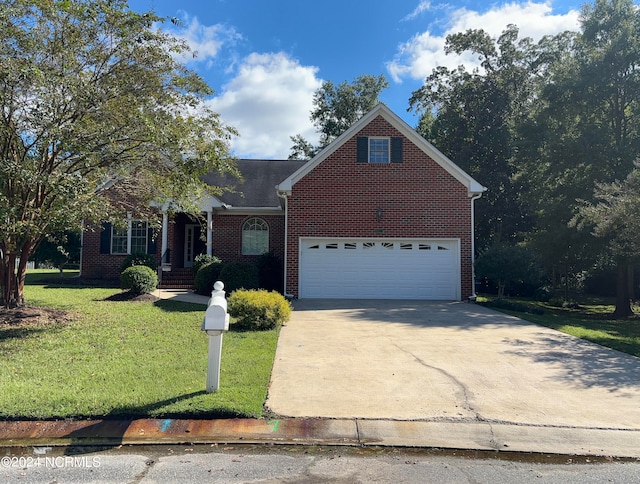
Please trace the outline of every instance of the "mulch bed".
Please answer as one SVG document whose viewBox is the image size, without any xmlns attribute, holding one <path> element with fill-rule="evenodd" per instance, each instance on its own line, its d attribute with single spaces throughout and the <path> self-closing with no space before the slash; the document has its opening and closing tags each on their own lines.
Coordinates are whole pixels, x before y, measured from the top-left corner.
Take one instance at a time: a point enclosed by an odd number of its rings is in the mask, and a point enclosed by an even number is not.
<svg viewBox="0 0 640 484">
<path fill-rule="evenodd" d="M 23 326 L 44 325 L 69 322 L 75 319 L 73 315 L 65 310 L 49 308 L 24 306 L 22 307 L 8 309 L 4 308 L 0 308 L 0 327 L 13 326 Z"/>
</svg>

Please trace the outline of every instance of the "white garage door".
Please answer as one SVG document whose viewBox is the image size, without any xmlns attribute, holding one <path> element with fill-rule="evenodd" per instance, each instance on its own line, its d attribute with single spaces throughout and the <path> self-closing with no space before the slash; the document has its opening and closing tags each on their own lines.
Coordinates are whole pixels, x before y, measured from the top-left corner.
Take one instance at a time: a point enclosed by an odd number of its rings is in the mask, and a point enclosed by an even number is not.
<svg viewBox="0 0 640 484">
<path fill-rule="evenodd" d="M 302 238 L 300 249 L 300 277 L 299 298 L 328 298 L 351 299 L 355 298 L 460 300 L 460 261 L 458 240 L 368 239 L 312 239 Z"/>
</svg>

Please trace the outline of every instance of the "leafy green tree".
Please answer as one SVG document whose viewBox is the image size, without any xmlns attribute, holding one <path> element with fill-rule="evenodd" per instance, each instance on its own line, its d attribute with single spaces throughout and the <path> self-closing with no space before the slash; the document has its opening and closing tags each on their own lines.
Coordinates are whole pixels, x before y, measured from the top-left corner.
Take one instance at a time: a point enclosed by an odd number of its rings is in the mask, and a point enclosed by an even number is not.
<svg viewBox="0 0 640 484">
<path fill-rule="evenodd" d="M 607 183 L 624 177 L 632 168 L 633 161 L 640 151 L 640 133 L 638 126 L 640 91 L 640 14 L 630 0 L 599 0 L 582 8 L 580 33 L 566 33 L 547 40 L 545 77 L 540 94 L 522 131 L 521 170 L 530 182 L 527 198 L 535 218 L 535 230 L 526 235 L 532 245 L 537 247 L 547 266 L 555 271 L 564 266 L 572 266 L 574 272 L 584 271 L 602 256 L 603 240 L 594 238 L 589 231 L 577 232 L 574 226 L 567 225 L 578 209 L 578 200 L 593 201 L 592 194 L 597 183 Z"/>
<path fill-rule="evenodd" d="M 198 195 L 204 188 L 198 176 L 213 169 L 233 171 L 234 163 L 228 152 L 228 142 L 234 131 L 203 103 L 212 91 L 201 78 L 175 60 L 189 51 L 186 44 L 156 28 L 156 23 L 165 21 L 152 13 L 137 13 L 130 10 L 125 0 L 6 0 L 0 4 L 0 217 L 0 267 L 1 303 L 7 306 L 24 305 L 23 287 L 27 261 L 38 243 L 50 234 L 79 226 L 81 221 L 115 217 L 132 208 L 124 203 L 116 204 L 108 194 L 115 189 L 132 196 L 140 203 L 171 198 L 189 204 L 185 194 Z"/>
<path fill-rule="evenodd" d="M 629 277 L 633 263 L 640 259 L 640 161 L 636 161 L 634 170 L 622 181 L 596 185 L 595 193 L 595 203 L 584 202 L 577 216 L 573 219 L 572 223 L 581 228 L 592 228 L 594 235 L 608 241 L 608 248 L 615 259 L 617 265 L 616 304 L 614 316 L 619 317 L 627 317 L 633 314 L 630 304 Z"/>
<path fill-rule="evenodd" d="M 510 25 L 496 41 L 482 30 L 473 30 L 448 36 L 445 47 L 446 53 L 474 53 L 480 60 L 481 68 L 469 72 L 463 65 L 453 70 L 442 66 L 434 69 L 421 88 L 413 92 L 409 102 L 412 109 L 423 113 L 418 131 L 456 163 L 490 189 L 476 209 L 478 248 L 486 247 L 494 242 L 507 241 L 512 244 L 530 225 L 530 215 L 518 196 L 527 180 L 517 176 L 517 131 L 520 120 L 529 110 L 536 84 L 535 58 L 536 52 L 529 38 L 520 39 L 517 27 Z"/>
<path fill-rule="evenodd" d="M 517 245 L 509 245 L 502 243 L 496 243 L 482 251 L 475 263 L 476 275 L 481 278 L 486 278 L 497 286 L 499 298 L 504 297 L 505 291 L 514 290 L 521 286 L 527 286 L 532 289 L 538 289 L 542 282 L 544 273 L 537 259 L 531 251 L 524 247 Z"/>
<path fill-rule="evenodd" d="M 319 89 L 315 92 L 313 101 L 314 107 L 311 113 L 310 118 L 320 135 L 319 146 L 314 146 L 299 134 L 291 137 L 293 144 L 289 159 L 310 159 L 345 131 L 379 102 L 379 93 L 390 85 L 384 76 L 361 75 L 350 84 L 345 81 L 336 87 L 332 81 L 325 81 Z"/>
<path fill-rule="evenodd" d="M 76 231 L 67 231 L 63 233 L 54 234 L 41 241 L 33 253 L 31 258 L 37 266 L 42 263 L 48 263 L 58 268 L 61 273 L 66 265 L 70 263 L 79 263 L 81 243 L 80 230 Z"/>
</svg>

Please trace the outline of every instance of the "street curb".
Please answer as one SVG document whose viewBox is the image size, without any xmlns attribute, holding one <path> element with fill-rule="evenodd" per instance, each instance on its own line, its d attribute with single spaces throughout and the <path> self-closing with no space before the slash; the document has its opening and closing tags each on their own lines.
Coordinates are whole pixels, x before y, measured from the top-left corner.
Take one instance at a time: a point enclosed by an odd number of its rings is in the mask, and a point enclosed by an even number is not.
<svg viewBox="0 0 640 484">
<path fill-rule="evenodd" d="M 208 420 L 173 419 L 91 420 L 81 421 L 12 421 L 0 422 L 0 447 L 153 445 L 160 444 L 259 444 L 357 446 L 379 446 L 473 450 L 615 457 L 640 459 L 640 430 L 619 430 L 533 426 L 483 422 L 442 422 L 352 419 L 274 418 L 270 419 L 230 419 Z"/>
</svg>

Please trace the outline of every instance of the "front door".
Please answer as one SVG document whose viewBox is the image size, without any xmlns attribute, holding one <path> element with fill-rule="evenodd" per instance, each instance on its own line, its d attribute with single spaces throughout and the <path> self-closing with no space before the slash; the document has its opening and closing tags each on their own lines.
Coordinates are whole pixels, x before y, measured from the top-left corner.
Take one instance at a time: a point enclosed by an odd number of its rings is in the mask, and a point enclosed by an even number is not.
<svg viewBox="0 0 640 484">
<path fill-rule="evenodd" d="M 196 224 L 186 224 L 185 227 L 184 250 L 184 267 L 189 268 L 193 267 L 193 265 L 195 254 L 195 246 L 198 230 L 197 231 L 198 225 Z"/>
</svg>

